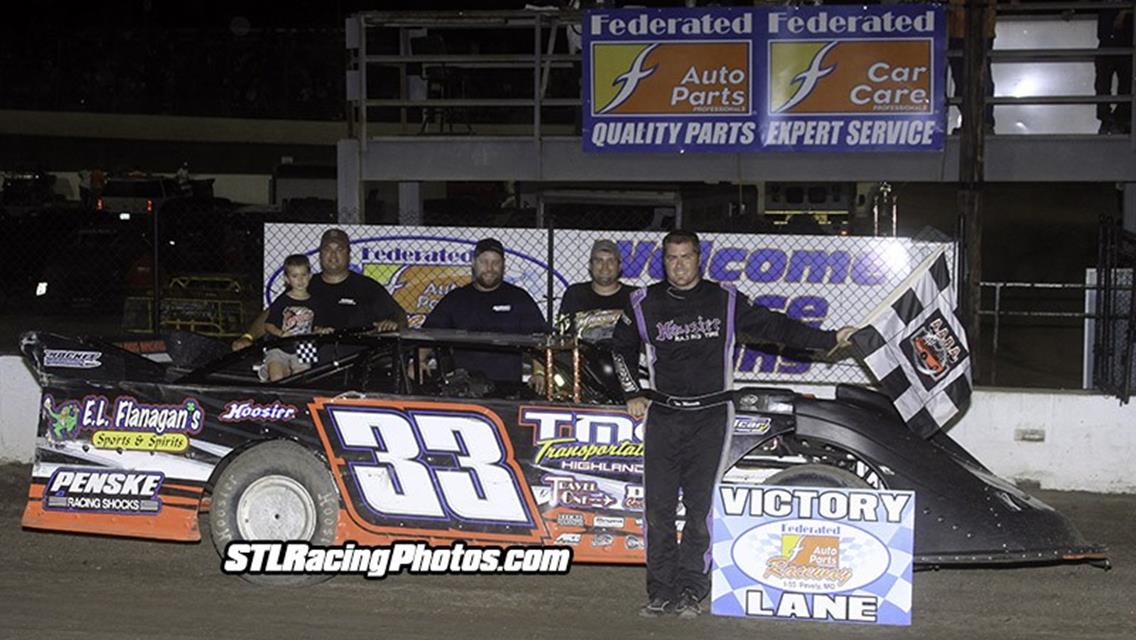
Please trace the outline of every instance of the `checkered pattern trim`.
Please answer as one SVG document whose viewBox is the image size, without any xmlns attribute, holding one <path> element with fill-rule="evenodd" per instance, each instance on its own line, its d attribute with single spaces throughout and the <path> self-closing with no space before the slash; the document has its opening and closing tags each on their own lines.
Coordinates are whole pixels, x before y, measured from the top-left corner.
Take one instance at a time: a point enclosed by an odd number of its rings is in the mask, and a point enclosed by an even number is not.
<svg viewBox="0 0 1136 640">
<path fill-rule="evenodd" d="M 315 364 L 318 360 L 318 347 L 313 341 L 301 341 L 296 343 L 296 356 L 301 363 L 310 364 Z"/>
<path fill-rule="evenodd" d="M 922 264 L 891 298 L 870 315 L 866 325 L 851 337 L 854 349 L 879 382 L 883 390 L 893 401 L 902 418 L 915 433 L 927 438 L 943 426 L 968 403 L 972 389 L 972 374 L 965 329 L 956 314 L 956 292 L 952 286 L 945 252 L 940 251 Z"/>
</svg>

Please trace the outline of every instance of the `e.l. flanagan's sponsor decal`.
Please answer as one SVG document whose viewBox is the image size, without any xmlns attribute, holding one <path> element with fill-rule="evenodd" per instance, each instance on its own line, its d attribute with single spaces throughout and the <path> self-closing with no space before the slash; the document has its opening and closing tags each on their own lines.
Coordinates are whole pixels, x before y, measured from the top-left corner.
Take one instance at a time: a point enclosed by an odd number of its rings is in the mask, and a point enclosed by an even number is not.
<svg viewBox="0 0 1136 640">
<path fill-rule="evenodd" d="M 232 401 L 226 404 L 218 418 L 222 422 L 263 421 L 280 422 L 292 420 L 298 413 L 297 407 L 277 401 L 267 404 L 258 403 L 250 399 L 238 401 Z"/>
<path fill-rule="evenodd" d="M 161 510 L 161 501 L 156 495 L 165 477 L 161 472 L 139 471 L 122 471 L 98 469 L 60 468 L 53 473 L 46 484 L 43 499 L 45 509 L 55 510 L 112 513 L 128 515 L 153 515 Z"/>
<path fill-rule="evenodd" d="M 65 350 L 45 349 L 44 354 L 44 367 L 50 367 L 89 369 L 101 366 L 100 358 L 103 352 L 95 351 Z"/>
<path fill-rule="evenodd" d="M 82 401 L 66 401 L 57 405 L 50 394 L 44 398 L 43 412 L 48 425 L 47 436 L 59 440 L 78 437 L 80 431 L 95 431 L 92 441 L 100 448 L 120 448 L 144 450 L 175 451 L 184 450 L 187 443 L 187 434 L 198 434 L 204 426 L 204 413 L 198 401 L 187 397 L 179 404 L 155 404 L 142 402 L 131 396 L 120 396 L 112 403 L 107 397 L 99 395 L 86 396 Z M 144 435 L 157 436 L 141 441 L 133 436 Z"/>
</svg>

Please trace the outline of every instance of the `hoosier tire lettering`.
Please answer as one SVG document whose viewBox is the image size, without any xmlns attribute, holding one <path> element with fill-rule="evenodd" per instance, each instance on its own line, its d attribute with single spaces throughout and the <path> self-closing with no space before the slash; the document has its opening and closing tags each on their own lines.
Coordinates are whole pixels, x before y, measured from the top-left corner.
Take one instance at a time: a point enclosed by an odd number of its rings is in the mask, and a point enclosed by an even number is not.
<svg viewBox="0 0 1136 640">
<path fill-rule="evenodd" d="M 339 506 L 339 496 L 327 467 L 316 455 L 293 442 L 278 440 L 260 444 L 239 455 L 222 473 L 214 489 L 210 518 L 211 537 L 217 551 L 223 555 L 231 543 L 257 540 L 302 540 L 315 545 L 327 545 L 335 540 Z M 253 583 L 278 586 L 304 586 L 327 580 L 331 575 L 292 575 L 241 573 L 242 577 Z"/>
</svg>

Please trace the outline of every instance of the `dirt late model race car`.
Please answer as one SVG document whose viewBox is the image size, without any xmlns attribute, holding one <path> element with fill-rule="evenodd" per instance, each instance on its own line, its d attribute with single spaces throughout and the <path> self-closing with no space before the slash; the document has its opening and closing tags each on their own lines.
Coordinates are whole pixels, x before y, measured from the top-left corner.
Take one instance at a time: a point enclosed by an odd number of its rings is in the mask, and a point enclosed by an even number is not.
<svg viewBox="0 0 1136 640">
<path fill-rule="evenodd" d="M 165 340 L 172 362 L 161 363 L 96 339 L 28 332 L 20 345 L 43 387 L 33 479 L 22 523 L 31 528 L 183 541 L 200 541 L 199 515 L 207 512 L 210 536 L 220 552 L 233 540 L 304 540 L 323 545 L 344 541 L 377 545 L 411 538 L 445 546 L 458 540 L 481 544 L 570 545 L 578 562 L 643 563 L 643 425 L 625 412 L 609 352 L 600 346 L 555 336 L 512 336 L 446 331 L 405 331 L 385 334 L 344 333 L 278 341 L 318 361 L 309 369 L 269 385 L 258 380 L 261 345 L 233 353 L 201 347 L 207 339 L 174 333 Z M 915 562 L 922 566 L 1041 563 L 1082 560 L 1107 565 L 1104 547 L 1088 544 L 1060 513 L 992 473 L 943 432 L 924 440 L 907 429 L 886 397 L 856 386 L 837 386 L 836 400 L 817 399 L 774 388 L 742 388 L 731 392 L 736 412 L 724 456 L 725 482 L 916 491 Z M 536 360 L 550 373 L 543 389 L 495 384 L 452 365 L 454 349 L 491 350 L 503 357 Z"/>
</svg>

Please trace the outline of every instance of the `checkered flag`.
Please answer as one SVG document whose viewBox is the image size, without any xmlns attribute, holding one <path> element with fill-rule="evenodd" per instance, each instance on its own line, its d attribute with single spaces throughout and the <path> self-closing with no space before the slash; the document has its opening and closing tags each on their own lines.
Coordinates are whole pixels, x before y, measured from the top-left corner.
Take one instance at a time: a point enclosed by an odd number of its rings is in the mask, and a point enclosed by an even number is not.
<svg viewBox="0 0 1136 640">
<path fill-rule="evenodd" d="M 968 401 L 971 394 L 971 368 L 965 331 L 956 314 L 956 293 L 951 284 L 945 249 L 927 259 L 886 299 L 868 317 L 864 326 L 852 336 L 853 348 L 872 372 L 911 430 L 926 439 L 949 421 Z"/>
<path fill-rule="evenodd" d="M 295 346 L 296 350 L 296 356 L 301 363 L 308 364 L 315 364 L 318 360 L 318 346 L 312 341 L 298 341 Z"/>
</svg>

